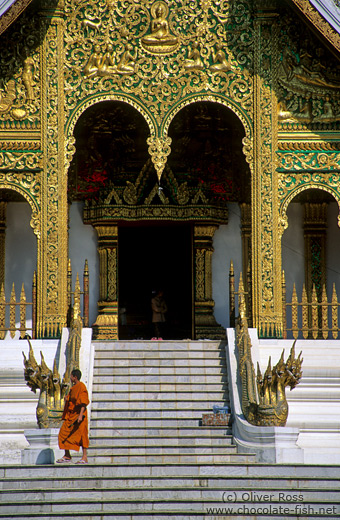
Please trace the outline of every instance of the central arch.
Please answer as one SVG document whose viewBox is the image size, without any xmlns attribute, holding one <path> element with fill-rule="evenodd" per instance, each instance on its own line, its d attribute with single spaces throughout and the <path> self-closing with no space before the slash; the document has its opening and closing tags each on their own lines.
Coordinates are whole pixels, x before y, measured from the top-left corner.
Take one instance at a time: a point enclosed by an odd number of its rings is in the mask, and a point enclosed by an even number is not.
<svg viewBox="0 0 340 520">
<path fill-rule="evenodd" d="M 137 303 L 139 293 L 151 295 L 151 291 L 161 284 L 168 292 L 167 297 L 173 312 L 181 290 L 186 290 L 180 299 L 187 302 L 179 313 L 169 312 L 173 317 L 172 333 L 178 338 L 220 337 L 225 334 L 214 318 L 214 304 L 212 292 L 212 259 L 214 234 L 220 224 L 227 225 L 228 203 L 250 202 L 250 187 L 240 186 L 240 178 L 250 180 L 249 169 L 242 150 L 242 143 L 246 137 L 243 123 L 226 104 L 213 102 L 204 96 L 179 106 L 167 130 L 172 140 L 172 149 L 159 186 L 155 169 L 148 154 L 147 143 L 150 127 L 135 107 L 120 101 L 105 100 L 88 106 L 81 114 L 74 128 L 75 151 L 69 170 L 69 199 L 84 204 L 82 230 L 78 219 L 79 233 L 75 232 L 71 221 L 71 232 L 77 244 L 76 258 L 87 258 L 80 251 L 89 240 L 78 240 L 86 224 L 92 224 L 97 234 L 90 239 L 98 242 L 99 259 L 92 253 L 93 268 L 99 265 L 96 286 L 92 293 L 98 304 L 98 313 L 94 325 L 94 334 L 99 339 L 119 337 L 118 320 L 125 308 L 129 314 L 131 307 L 131 283 L 137 288 L 133 304 Z M 134 279 L 126 270 L 126 265 L 137 272 L 138 262 L 146 267 L 161 249 L 162 256 L 157 261 L 166 271 L 177 273 L 169 284 L 167 279 L 152 281 L 149 289 L 139 287 L 143 272 Z M 144 233 L 145 239 L 137 252 L 132 246 Z M 131 313 L 138 317 L 140 311 L 149 307 L 146 300 L 142 306 Z M 146 337 L 140 327 L 133 337 Z M 188 164 L 183 161 L 182 152 L 191 158 Z M 142 321 L 151 320 L 149 308 Z M 171 248 L 177 252 L 169 264 Z M 158 238 L 166 235 L 162 249 Z M 189 140 L 191 144 L 187 149 L 182 145 Z M 187 119 L 191 121 L 185 129 L 183 124 Z M 221 317 L 229 312 L 220 310 Z M 73 244 L 70 239 L 71 258 Z M 243 260 L 239 252 L 239 264 Z M 237 169 L 242 162 L 242 171 Z M 173 245 L 167 250 L 169 241 Z M 176 254 L 180 261 L 176 265 Z"/>
</svg>

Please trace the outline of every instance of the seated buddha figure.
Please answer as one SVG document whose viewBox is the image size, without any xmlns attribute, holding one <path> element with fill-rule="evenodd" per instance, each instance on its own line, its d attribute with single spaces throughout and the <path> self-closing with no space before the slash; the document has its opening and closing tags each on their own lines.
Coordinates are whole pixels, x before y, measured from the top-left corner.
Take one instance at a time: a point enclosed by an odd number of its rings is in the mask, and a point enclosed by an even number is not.
<svg viewBox="0 0 340 520">
<path fill-rule="evenodd" d="M 141 39 L 143 47 L 150 52 L 157 54 L 170 52 L 176 48 L 178 44 L 178 38 L 170 34 L 167 20 L 168 10 L 168 6 L 162 1 L 160 0 L 155 2 L 151 8 L 151 14 L 153 18 L 151 22 L 150 30 L 152 31 Z"/>
</svg>

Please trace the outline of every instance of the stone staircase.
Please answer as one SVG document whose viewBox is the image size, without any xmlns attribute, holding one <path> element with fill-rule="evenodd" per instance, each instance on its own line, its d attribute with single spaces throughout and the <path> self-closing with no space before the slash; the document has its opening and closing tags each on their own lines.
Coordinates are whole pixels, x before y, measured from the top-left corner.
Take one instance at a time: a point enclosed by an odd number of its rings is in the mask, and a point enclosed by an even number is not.
<svg viewBox="0 0 340 520">
<path fill-rule="evenodd" d="M 217 342 L 140 342 L 114 344 L 97 343 L 94 372 L 93 401 L 91 416 L 91 447 L 88 454 L 95 463 L 113 463 L 138 464 L 155 463 L 159 464 L 175 463 L 184 464 L 201 462 L 210 463 L 232 462 L 234 456 L 239 461 L 248 459 L 236 454 L 235 447 L 231 446 L 231 430 L 211 430 L 199 426 L 203 413 L 212 412 L 213 404 L 223 405 L 228 402 L 228 387 L 224 351 Z"/>
<path fill-rule="evenodd" d="M 76 517 L 89 519 L 160 520 L 202 520 L 234 518 L 340 518 L 340 470 L 339 466 L 287 465 L 257 464 L 252 455 L 238 454 L 232 443 L 231 431 L 224 428 L 208 428 L 200 425 L 202 413 L 211 412 L 213 404 L 227 404 L 228 400 L 224 345 L 214 341 L 184 342 L 138 342 L 96 343 L 96 348 L 91 415 L 91 443 L 88 466 L 18 466 L 12 465 L 0 466 L 0 519 L 11 518 L 67 519 Z"/>
</svg>

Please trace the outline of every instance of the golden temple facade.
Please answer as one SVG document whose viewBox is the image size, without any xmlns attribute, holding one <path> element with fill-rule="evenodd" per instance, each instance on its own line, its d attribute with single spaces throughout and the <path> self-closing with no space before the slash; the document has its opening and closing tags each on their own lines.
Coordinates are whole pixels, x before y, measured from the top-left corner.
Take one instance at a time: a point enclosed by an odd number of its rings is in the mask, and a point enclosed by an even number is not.
<svg viewBox="0 0 340 520">
<path fill-rule="evenodd" d="M 17 1 L 1 16 L 0 99 L 0 238 L 1 242 L 0 277 L 6 288 L 11 287 L 16 254 L 8 258 L 8 232 L 12 242 L 21 242 L 13 224 L 19 218 L 10 207 L 19 203 L 29 205 L 33 245 L 19 251 L 37 274 L 15 271 L 15 277 L 29 294 L 32 276 L 32 337 L 56 337 L 67 324 L 71 293 L 69 257 L 81 255 L 70 233 L 72 207 L 81 207 L 82 225 L 93 230 L 95 254 L 87 263 L 83 290 L 86 309 L 88 305 L 88 270 L 98 312 L 88 321 L 98 339 L 139 336 L 148 316 L 142 310 L 148 307 L 151 290 L 164 285 L 173 310 L 173 326 L 180 338 L 219 338 L 232 323 L 235 283 L 223 293 L 230 312 L 222 328 L 215 314 L 214 282 L 214 236 L 218 229 L 229 225 L 230 207 L 239 207 L 240 221 L 237 237 L 242 245 L 240 254 L 233 258 L 235 269 L 244 276 L 249 321 L 262 337 L 296 336 L 299 328 L 304 337 L 338 336 L 337 276 L 332 279 L 327 250 L 338 238 L 336 226 L 329 224 L 329 206 L 340 205 L 340 35 L 308 0 L 155 0 L 94 0 L 86 3 L 81 0 L 35 0 L 28 4 Z M 297 202 L 302 209 L 301 223 L 304 261 L 302 300 L 298 301 L 291 282 L 288 303 L 283 268 L 294 271 L 294 257 L 283 258 L 283 241 L 288 222 L 289 208 Z M 15 329 L 15 310 L 10 327 L 5 320 L 6 295 L 0 293 L 0 330 Z M 326 293 L 326 284 L 334 284 L 333 297 Z M 80 233 L 76 238 L 83 244 L 89 239 Z M 229 275 L 229 263 L 225 261 L 225 281 Z"/>
</svg>

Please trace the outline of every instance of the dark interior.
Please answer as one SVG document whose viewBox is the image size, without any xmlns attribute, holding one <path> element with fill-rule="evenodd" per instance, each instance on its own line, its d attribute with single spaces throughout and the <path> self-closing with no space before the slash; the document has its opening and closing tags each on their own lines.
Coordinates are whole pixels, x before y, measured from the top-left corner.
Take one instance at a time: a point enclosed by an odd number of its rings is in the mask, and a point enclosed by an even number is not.
<svg viewBox="0 0 340 520">
<path fill-rule="evenodd" d="M 147 225 L 120 227 L 119 232 L 119 302 L 120 314 L 119 335 L 120 339 L 150 339 L 153 335 L 151 301 L 153 291 L 162 289 L 168 309 L 164 331 L 164 339 L 184 339 L 192 337 L 192 280 L 191 225 Z M 125 320 L 121 309 L 126 309 Z"/>
</svg>

